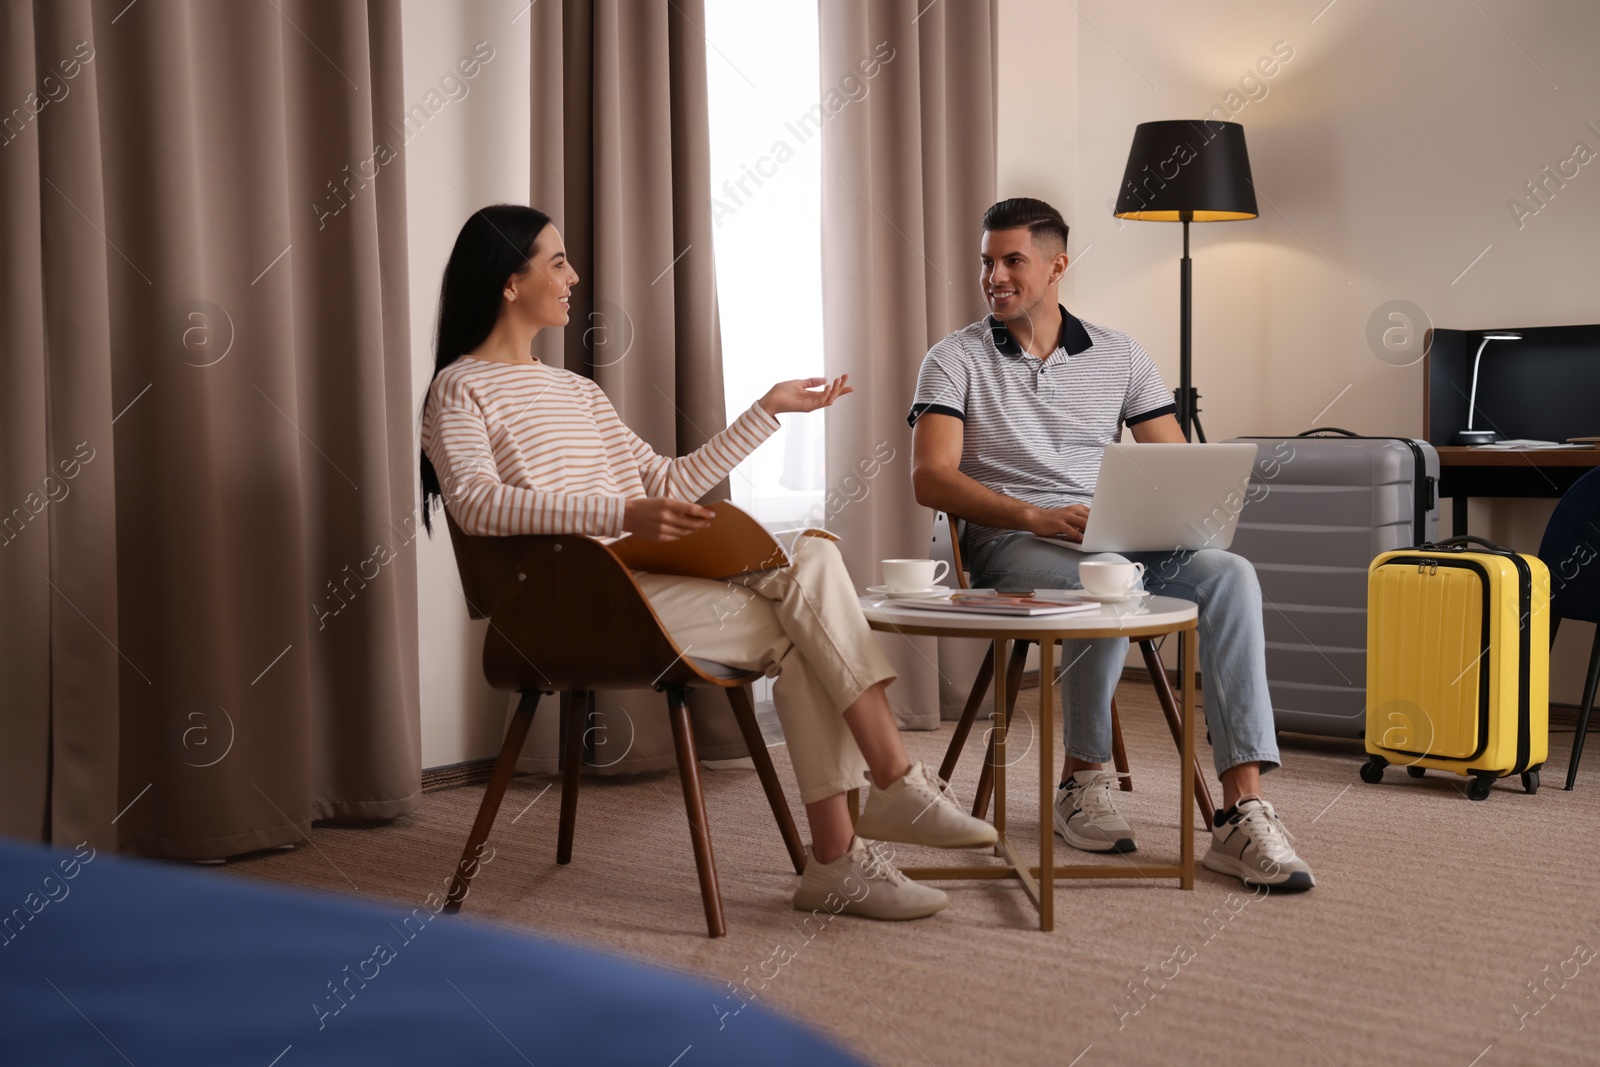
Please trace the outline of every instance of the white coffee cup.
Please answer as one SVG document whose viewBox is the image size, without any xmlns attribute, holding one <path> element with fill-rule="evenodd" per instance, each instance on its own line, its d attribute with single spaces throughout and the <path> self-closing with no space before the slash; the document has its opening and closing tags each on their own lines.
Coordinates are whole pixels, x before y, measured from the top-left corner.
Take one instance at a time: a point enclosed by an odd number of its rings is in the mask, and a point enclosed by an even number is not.
<svg viewBox="0 0 1600 1067">
<path fill-rule="evenodd" d="M 1114 561 L 1087 561 L 1079 564 L 1079 579 L 1086 591 L 1100 596 L 1127 596 L 1144 575 L 1145 569 L 1143 563 Z"/>
<path fill-rule="evenodd" d="M 881 561 L 884 581 L 892 592 L 918 592 L 931 590 L 949 570 L 949 562 L 944 560 L 937 561 L 922 559 L 892 559 Z"/>
</svg>

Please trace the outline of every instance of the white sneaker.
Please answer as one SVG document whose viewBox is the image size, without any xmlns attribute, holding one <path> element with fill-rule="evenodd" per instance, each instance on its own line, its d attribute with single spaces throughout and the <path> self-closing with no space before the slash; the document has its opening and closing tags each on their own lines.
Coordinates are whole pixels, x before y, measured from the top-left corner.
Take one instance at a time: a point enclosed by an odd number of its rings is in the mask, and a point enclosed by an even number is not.
<svg viewBox="0 0 1600 1067">
<path fill-rule="evenodd" d="M 872 787 L 865 808 L 857 822 L 856 832 L 866 838 L 942 848 L 973 848 L 992 845 L 998 840 L 998 833 L 992 825 L 969 814 L 957 803 L 947 784 L 916 761 L 904 778 L 883 789 Z"/>
<path fill-rule="evenodd" d="M 1316 884 L 1308 865 L 1298 857 L 1291 844 L 1291 838 L 1271 804 L 1258 796 L 1252 794 L 1241 797 L 1230 815 L 1220 812 L 1213 828 L 1213 843 L 1202 863 L 1209 870 L 1238 877 L 1248 886 L 1258 885 L 1291 890 L 1308 890 Z"/>
<path fill-rule="evenodd" d="M 849 850 L 837 860 L 825 865 L 817 861 L 814 851 L 809 853 L 809 860 L 793 899 L 795 910 L 849 914 L 879 920 L 911 920 L 933 915 L 948 905 L 948 897 L 942 890 L 911 880 L 881 854 L 855 836 Z"/>
<path fill-rule="evenodd" d="M 1118 772 L 1098 769 L 1076 771 L 1058 790 L 1054 813 L 1055 832 L 1071 846 L 1085 851 L 1128 853 L 1137 851 L 1130 824 L 1116 811 L 1111 795 L 1120 778 Z"/>
</svg>

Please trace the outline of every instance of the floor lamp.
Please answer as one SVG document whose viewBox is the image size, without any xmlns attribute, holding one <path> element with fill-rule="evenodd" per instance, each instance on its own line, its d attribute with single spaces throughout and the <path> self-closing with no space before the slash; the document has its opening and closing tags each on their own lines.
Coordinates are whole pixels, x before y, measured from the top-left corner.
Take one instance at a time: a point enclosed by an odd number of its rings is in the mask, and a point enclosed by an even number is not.
<svg viewBox="0 0 1600 1067">
<path fill-rule="evenodd" d="M 1214 120 L 1177 120 L 1140 123 L 1136 129 L 1114 213 L 1117 218 L 1183 223 L 1183 253 L 1180 263 L 1180 384 L 1174 392 L 1178 421 L 1186 439 L 1206 440 L 1198 419 L 1198 393 L 1192 383 L 1190 222 L 1232 221 L 1256 218 L 1258 213 L 1242 125 Z"/>
</svg>

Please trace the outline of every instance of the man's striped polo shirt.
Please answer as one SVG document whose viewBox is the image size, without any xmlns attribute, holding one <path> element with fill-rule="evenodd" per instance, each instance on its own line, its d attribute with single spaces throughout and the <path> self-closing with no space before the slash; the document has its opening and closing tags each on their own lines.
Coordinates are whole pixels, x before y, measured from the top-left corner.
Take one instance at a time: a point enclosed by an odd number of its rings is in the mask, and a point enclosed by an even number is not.
<svg viewBox="0 0 1600 1067">
<path fill-rule="evenodd" d="M 1045 508 L 1091 503 L 1105 446 L 1121 439 L 1121 428 L 1176 411 L 1172 396 L 1148 354 L 1126 334 L 1077 319 L 1062 308 L 1062 328 L 1055 349 L 1044 362 L 1026 353 L 1003 324 L 991 316 L 949 334 L 930 349 L 922 364 L 908 421 L 913 425 L 926 412 L 955 416 L 965 422 L 960 471 L 993 491 Z M 1011 531 L 970 525 L 965 538 L 968 552 Z"/>
</svg>

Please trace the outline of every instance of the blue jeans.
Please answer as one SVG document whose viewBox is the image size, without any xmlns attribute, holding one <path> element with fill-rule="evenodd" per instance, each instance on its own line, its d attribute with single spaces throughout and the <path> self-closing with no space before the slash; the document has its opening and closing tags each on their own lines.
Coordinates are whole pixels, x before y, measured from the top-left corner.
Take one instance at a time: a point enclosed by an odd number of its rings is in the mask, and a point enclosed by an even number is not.
<svg viewBox="0 0 1600 1067">
<path fill-rule="evenodd" d="M 1264 641 L 1261 592 L 1252 565 L 1240 556 L 1220 550 L 1088 554 L 1039 541 L 1023 531 L 982 544 L 968 559 L 975 586 L 1017 590 L 1040 588 L 1080 588 L 1078 564 L 1088 560 L 1123 560 L 1145 564 L 1143 587 L 1152 593 L 1190 600 L 1198 605 L 1199 654 L 1205 685 L 1204 710 L 1211 735 L 1215 767 L 1219 773 L 1244 763 L 1257 762 L 1263 774 L 1279 765 L 1279 757 L 1264 662 Z M 1062 641 L 1060 682 L 1065 746 L 1069 755 L 1092 764 L 1111 761 L 1110 703 L 1127 656 L 1127 638 Z"/>
</svg>

